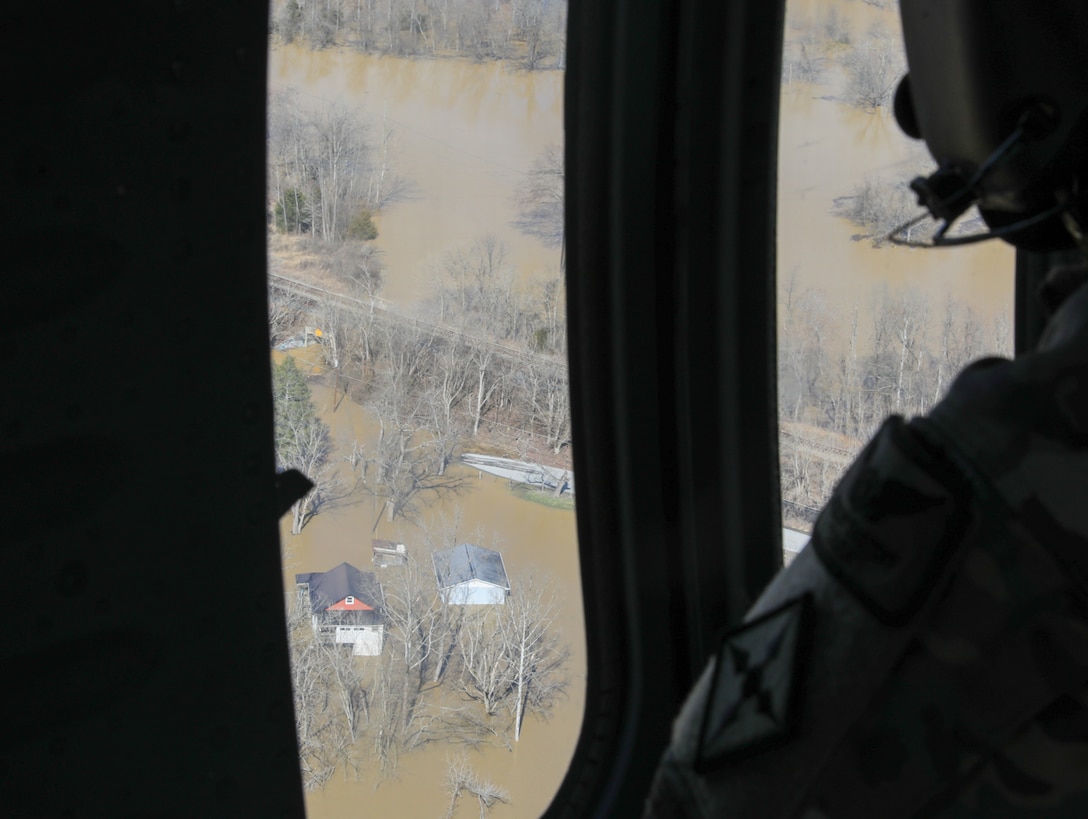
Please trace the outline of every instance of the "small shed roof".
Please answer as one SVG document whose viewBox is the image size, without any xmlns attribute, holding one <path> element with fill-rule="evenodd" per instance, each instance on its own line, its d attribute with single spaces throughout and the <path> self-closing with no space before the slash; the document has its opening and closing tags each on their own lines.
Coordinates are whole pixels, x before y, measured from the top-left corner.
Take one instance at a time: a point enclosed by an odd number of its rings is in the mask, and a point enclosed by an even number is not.
<svg viewBox="0 0 1088 819">
<path fill-rule="evenodd" d="M 308 583 L 312 612 L 318 613 L 350 596 L 354 597 L 374 609 L 380 609 L 384 603 L 381 587 L 375 575 L 370 572 L 364 572 L 345 562 L 326 572 L 316 572 L 295 575 L 296 584 Z"/>
<path fill-rule="evenodd" d="M 499 552 L 467 543 L 463 543 L 450 549 L 442 550 L 434 553 L 433 559 L 436 576 L 439 588 L 449 588 L 475 579 L 498 586 L 508 591 L 510 588 L 502 556 Z"/>
</svg>

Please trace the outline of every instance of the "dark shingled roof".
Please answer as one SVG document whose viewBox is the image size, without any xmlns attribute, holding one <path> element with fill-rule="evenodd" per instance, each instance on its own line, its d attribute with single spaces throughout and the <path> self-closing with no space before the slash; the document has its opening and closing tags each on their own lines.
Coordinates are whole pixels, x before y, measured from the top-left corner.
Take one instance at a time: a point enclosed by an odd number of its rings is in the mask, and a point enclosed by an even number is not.
<svg viewBox="0 0 1088 819">
<path fill-rule="evenodd" d="M 353 596 L 363 603 L 377 610 L 383 608 L 383 597 L 381 587 L 375 575 L 370 572 L 364 572 L 345 562 L 326 572 L 296 574 L 295 578 L 296 584 L 308 583 L 312 612 L 316 614 L 339 602 L 348 596 Z"/>
<path fill-rule="evenodd" d="M 465 543 L 452 548 L 436 552 L 433 557 L 434 566 L 439 588 L 447 588 L 476 579 L 498 586 L 508 591 L 510 588 L 502 557 L 499 552 Z"/>
</svg>

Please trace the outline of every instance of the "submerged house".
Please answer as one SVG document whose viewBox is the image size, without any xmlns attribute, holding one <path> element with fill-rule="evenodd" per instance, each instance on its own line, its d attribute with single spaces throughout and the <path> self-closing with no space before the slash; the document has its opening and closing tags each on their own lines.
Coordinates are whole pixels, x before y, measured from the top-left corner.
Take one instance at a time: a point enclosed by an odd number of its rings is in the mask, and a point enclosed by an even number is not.
<svg viewBox="0 0 1088 819">
<path fill-rule="evenodd" d="M 326 572 L 295 574 L 296 587 L 301 601 L 309 606 L 315 633 L 322 641 L 353 645 L 353 654 L 363 656 L 375 656 L 381 653 L 384 640 L 384 596 L 379 582 L 372 572 L 364 572 L 345 562 Z"/>
<path fill-rule="evenodd" d="M 502 557 L 500 552 L 465 543 L 449 549 L 434 552 L 433 561 L 438 588 L 443 601 L 448 604 L 483 605 L 503 604 L 510 591 L 510 587 Z"/>
</svg>

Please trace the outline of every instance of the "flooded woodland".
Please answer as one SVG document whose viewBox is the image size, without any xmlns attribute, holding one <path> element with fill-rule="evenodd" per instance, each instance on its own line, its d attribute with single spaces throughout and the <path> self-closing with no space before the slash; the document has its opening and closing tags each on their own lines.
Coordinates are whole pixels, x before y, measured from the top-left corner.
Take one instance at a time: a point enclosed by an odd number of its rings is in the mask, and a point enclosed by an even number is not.
<svg viewBox="0 0 1088 819">
<path fill-rule="evenodd" d="M 502 64 L 365 56 L 346 50 L 281 46 L 270 52 L 270 93 L 293 88 L 304 105 L 342 103 L 354 110 L 373 133 L 388 133 L 392 165 L 406 180 L 405 191 L 374 216 L 384 272 L 380 297 L 407 310 L 429 295 L 436 266 L 445 254 L 492 234 L 505 246 L 505 263 L 518 272 L 556 276 L 560 263 L 560 250 L 512 226 L 514 190 L 526 171 L 548 146 L 562 143 L 562 72 L 517 72 Z M 584 698 L 585 659 L 574 512 L 526 499 L 503 480 L 452 463 L 449 473 L 469 479 L 466 491 L 439 503 L 426 501 L 416 519 L 388 520 L 382 500 L 362 492 L 322 509 L 296 536 L 284 520 L 285 586 L 292 588 L 295 572 L 324 571 L 345 560 L 368 572 L 372 537 L 405 543 L 409 550 L 421 549 L 425 530 L 456 529 L 455 542 L 472 542 L 501 551 L 512 585 L 531 572 L 550 581 L 558 592 L 559 610 L 554 629 L 571 652 L 565 666 L 568 688 L 546 720 L 529 713 L 519 742 L 501 742 L 466 752 L 476 775 L 507 790 L 511 802 L 495 805 L 494 816 L 535 817 L 544 811 L 566 770 L 580 727 Z M 445 784 L 447 765 L 464 748 L 436 742 L 401 756 L 395 775 L 384 779 L 361 753 L 362 775 L 340 770 L 321 788 L 306 793 L 308 816 L 444 816 L 451 799 Z M 337 459 L 350 453 L 356 441 L 367 449 L 379 434 L 377 417 L 316 378 L 311 381 L 312 399 L 329 431 Z M 304 370 L 318 374 L 324 361 L 319 347 L 313 346 L 291 351 Z M 454 816 L 479 816 L 478 800 L 466 793 Z M 341 465 L 345 480 L 354 478 L 346 464 Z M 357 658 L 363 666 L 376 658 Z"/>
<path fill-rule="evenodd" d="M 978 353 L 1003 342 L 1002 321 L 1011 324 L 1012 251 L 996 243 L 961 249 L 914 250 L 875 243 L 842 214 L 842 206 L 867 180 L 899 178 L 905 183 L 917 170 L 919 151 L 901 134 L 885 104 L 868 110 L 848 104 L 836 55 L 863 42 L 876 30 L 897 37 L 894 9 L 861 2 L 823 3 L 799 0 L 791 5 L 786 55 L 808 55 L 807 37 L 819 30 L 821 65 L 809 64 L 783 84 L 780 135 L 779 248 L 781 366 L 834 368 L 851 350 L 872 351 L 880 340 L 874 316 L 901 295 L 919 307 L 909 348 L 920 380 L 924 350 L 942 350 L 942 316 L 955 314 L 979 336 Z M 436 269 L 445 255 L 490 234 L 504 243 L 506 264 L 521 277 L 558 274 L 560 250 L 517 228 L 514 219 L 516 190 L 544 150 L 563 141 L 562 71 L 518 71 L 507 63 L 377 56 L 344 49 L 275 44 L 270 52 L 270 93 L 293 90 L 304 104 L 342 103 L 360 114 L 371 136 L 382 134 L 403 189 L 373 215 L 384 272 L 379 295 L 406 310 L 423 303 L 432 292 Z M 455 527 L 458 542 L 477 540 L 501 550 L 512 581 L 533 569 L 550 577 L 560 595 L 557 628 L 569 650 L 567 691 L 546 720 L 529 714 L 520 742 L 488 744 L 467 752 L 475 772 L 509 791 L 510 802 L 493 807 L 494 817 L 537 817 L 546 808 L 566 769 L 581 725 L 585 663 L 574 510 L 538 504 L 513 491 L 505 480 L 478 473 L 454 461 L 450 473 L 466 478 L 465 492 L 422 507 L 415 519 L 388 519 L 382 499 L 362 491 L 323 507 L 295 536 L 286 517 L 283 531 L 285 588 L 292 589 L 296 572 L 325 571 L 345 560 L 368 572 L 372 537 L 420 545 L 425 527 Z M 439 817 L 447 815 L 446 767 L 458 748 L 434 743 L 402 756 L 395 777 L 383 778 L 363 761 L 360 775 L 342 770 L 306 797 L 310 817 L 378 816 Z M 293 355 L 311 378 L 312 401 L 328 427 L 335 468 L 352 480 L 345 458 L 357 442 L 369 446 L 379 434 L 377 417 L 321 377 L 321 349 L 313 345 L 273 356 Z M 865 429 L 831 428 L 829 403 L 803 407 L 799 385 L 782 393 L 797 405 L 782 420 L 838 436 L 828 447 L 836 456 L 817 464 L 783 466 L 783 475 L 799 483 L 820 471 L 820 487 L 796 496 L 798 509 L 818 505 Z M 453 817 L 478 816 L 476 800 L 465 797 Z M 271 267 L 294 273 L 286 251 Z M 909 343 L 900 342 L 899 371 L 902 378 Z M 902 411 L 919 410 L 904 397 Z M 791 336 L 794 319 L 805 335 Z"/>
<path fill-rule="evenodd" d="M 295 572 L 324 571 L 346 561 L 365 571 L 382 572 L 371 566 L 371 538 L 405 543 L 411 551 L 422 546 L 422 527 L 456 527 L 459 542 L 473 542 L 500 550 L 512 583 L 533 570 L 557 585 L 559 610 L 555 627 L 572 653 L 566 665 L 569 682 L 566 697 L 557 704 L 550 719 L 544 720 L 529 715 L 519 743 L 499 744 L 467 752 L 474 771 L 509 791 L 512 802 L 496 807 L 495 816 L 539 816 L 547 806 L 565 771 L 579 730 L 584 698 L 585 659 L 574 513 L 570 509 L 551 508 L 514 493 L 505 481 L 455 464 L 450 470 L 463 472 L 471 481 L 464 495 L 425 509 L 419 525 L 401 520 L 389 524 L 381 501 L 362 492 L 322 510 L 294 537 L 286 520 L 282 531 L 285 588 L 293 588 Z M 437 743 L 401 756 L 395 777 L 384 781 L 374 770 L 359 777 L 339 770 L 323 787 L 306 793 L 308 817 L 378 816 L 442 817 L 450 799 L 444 783 L 448 761 L 465 749 Z M 312 397 L 322 419 L 329 425 L 335 452 L 350 453 L 354 441 L 371 441 L 377 434 L 375 419 L 350 400 L 335 402 L 331 388 L 314 381 Z M 317 374 L 321 371 L 320 352 L 314 347 L 294 351 L 300 365 Z M 478 816 L 475 800 L 464 799 L 458 816 Z M 377 658 L 355 658 L 358 664 L 375 663 Z"/>
</svg>

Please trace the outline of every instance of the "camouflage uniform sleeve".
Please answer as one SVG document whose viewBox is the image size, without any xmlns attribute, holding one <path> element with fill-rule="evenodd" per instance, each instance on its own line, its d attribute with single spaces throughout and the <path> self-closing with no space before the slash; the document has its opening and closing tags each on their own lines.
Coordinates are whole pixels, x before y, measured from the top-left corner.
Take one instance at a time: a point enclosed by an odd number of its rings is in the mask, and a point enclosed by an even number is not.
<svg viewBox="0 0 1088 819">
<path fill-rule="evenodd" d="M 1015 757 L 1003 751 L 1054 703 L 1075 700 L 1088 677 L 1088 640 L 1069 574 L 1037 540 L 972 463 L 951 453 L 947 430 L 929 420 L 888 420 L 846 475 L 816 524 L 812 544 L 766 590 L 739 629 L 727 637 L 683 708 L 652 793 L 647 816 L 799 817 L 803 819 L 959 815 L 961 797 L 980 805 L 988 798 L 969 796 L 1000 759 L 1004 773 L 1016 770 Z M 1038 788 L 1041 776 L 1001 779 Z"/>
<path fill-rule="evenodd" d="M 684 706 L 652 790 L 647 816 L 867 819 L 874 817 L 1088 817 L 1088 287 L 1080 287 L 1051 320 L 1037 350 L 1014 361 L 988 359 L 968 367 L 926 419 L 889 419 L 846 474 L 816 523 L 811 545 L 769 585 L 740 628 L 728 635 Z"/>
</svg>

